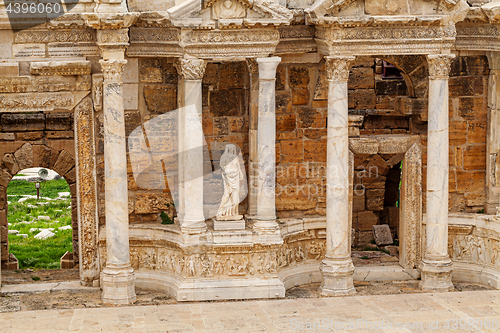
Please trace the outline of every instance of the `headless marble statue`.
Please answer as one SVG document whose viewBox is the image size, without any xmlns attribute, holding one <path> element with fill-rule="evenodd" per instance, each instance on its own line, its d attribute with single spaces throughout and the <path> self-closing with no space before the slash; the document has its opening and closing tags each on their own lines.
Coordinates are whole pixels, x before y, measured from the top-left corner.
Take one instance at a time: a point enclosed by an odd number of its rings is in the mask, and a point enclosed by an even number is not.
<svg viewBox="0 0 500 333">
<path fill-rule="evenodd" d="M 216 217 L 217 220 L 222 221 L 234 221 L 242 219 L 242 215 L 238 214 L 240 187 L 240 183 L 243 179 L 243 174 L 240 168 L 240 164 L 238 156 L 236 153 L 236 146 L 232 144 L 228 144 L 225 148 L 225 151 L 221 158 L 220 163 L 224 187 L 224 193 Z"/>
</svg>

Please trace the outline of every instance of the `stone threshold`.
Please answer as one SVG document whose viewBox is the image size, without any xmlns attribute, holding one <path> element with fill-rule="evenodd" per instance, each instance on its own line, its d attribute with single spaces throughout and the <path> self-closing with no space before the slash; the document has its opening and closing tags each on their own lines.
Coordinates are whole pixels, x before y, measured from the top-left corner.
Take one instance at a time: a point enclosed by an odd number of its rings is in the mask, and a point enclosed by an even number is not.
<svg viewBox="0 0 500 333">
<path fill-rule="evenodd" d="M 57 292 L 70 292 L 93 291 L 98 291 L 101 289 L 98 287 L 94 287 L 82 286 L 79 280 L 75 281 L 70 281 L 47 283 L 16 284 L 6 284 L 2 285 L 0 293 L 1 296 L 20 294 L 52 293 Z"/>
</svg>

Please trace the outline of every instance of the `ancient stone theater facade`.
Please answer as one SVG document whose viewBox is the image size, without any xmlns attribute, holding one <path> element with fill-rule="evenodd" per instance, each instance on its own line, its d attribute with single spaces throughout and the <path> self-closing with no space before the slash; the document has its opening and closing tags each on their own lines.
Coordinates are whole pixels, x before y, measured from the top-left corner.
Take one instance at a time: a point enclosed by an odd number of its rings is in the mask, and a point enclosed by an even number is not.
<svg viewBox="0 0 500 333">
<path fill-rule="evenodd" d="M 135 300 L 135 287 L 168 290 L 178 301 L 284 297 L 286 288 L 319 281 L 324 295 L 343 295 L 355 292 L 353 280 L 420 279 L 424 290 L 449 290 L 454 280 L 473 281 L 500 288 L 500 223 L 496 215 L 500 194 L 499 86 L 500 66 L 500 3 L 477 0 L 171 0 L 80 0 L 66 13 L 25 29 L 26 19 L 7 16 L 7 1 L 1 2 L 0 41 L 0 211 L 2 267 L 9 267 L 6 187 L 14 174 L 27 167 L 52 168 L 68 181 L 72 193 L 74 260 L 78 262 L 82 284 L 101 287 L 106 303 L 127 303 Z M 351 247 L 372 242 L 372 226 L 387 224 L 399 242 L 399 264 L 353 267 Z"/>
</svg>

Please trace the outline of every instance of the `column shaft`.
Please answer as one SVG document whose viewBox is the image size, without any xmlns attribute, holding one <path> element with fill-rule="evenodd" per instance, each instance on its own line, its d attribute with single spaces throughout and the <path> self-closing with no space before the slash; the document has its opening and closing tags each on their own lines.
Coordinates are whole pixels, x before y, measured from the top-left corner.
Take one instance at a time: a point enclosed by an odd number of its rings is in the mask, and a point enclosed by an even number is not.
<svg viewBox="0 0 500 333">
<path fill-rule="evenodd" d="M 180 175 L 179 184 L 180 189 L 179 194 L 179 199 L 181 210 L 180 218 L 181 228 L 184 233 L 191 234 L 203 233 L 207 230 L 203 208 L 203 154 L 204 138 L 202 124 L 202 79 L 206 65 L 205 61 L 197 59 L 178 59 L 177 68 L 182 77 L 182 85 L 180 101 L 179 116 L 178 122 L 179 126 L 179 171 Z"/>
<path fill-rule="evenodd" d="M 452 288 L 451 278 L 452 264 L 448 254 L 448 231 L 449 157 L 449 137 L 448 132 L 449 116 L 448 101 L 449 97 L 448 86 L 448 78 L 451 62 L 455 55 L 428 55 L 429 69 L 429 98 L 428 123 L 427 182 L 426 211 L 427 215 L 426 234 L 426 247 L 425 256 L 421 267 L 422 271 L 421 287 L 426 290 L 446 290 Z"/>
<path fill-rule="evenodd" d="M 276 130 L 275 107 L 275 85 L 276 69 L 281 59 L 278 57 L 270 58 L 258 58 L 257 61 L 259 68 L 259 89 L 258 112 L 258 129 L 257 140 L 258 144 L 257 148 L 258 152 L 258 172 L 257 217 L 254 226 L 254 231 L 262 234 L 279 232 L 278 226 L 276 222 L 275 192 L 276 174 L 276 157 L 275 144 Z"/>
<path fill-rule="evenodd" d="M 259 86 L 258 65 L 255 59 L 247 59 L 250 81 L 249 130 L 249 162 L 248 173 L 249 177 L 248 196 L 248 213 L 247 218 L 254 219 L 257 215 L 257 202 L 258 184 L 257 186 L 258 178 L 258 142 L 257 144 L 258 136 L 258 113 L 259 91 Z"/>
<path fill-rule="evenodd" d="M 323 277 L 320 292 L 324 295 L 331 296 L 344 295 L 354 293 L 353 278 L 354 267 L 352 263 L 349 238 L 349 163 L 348 132 L 348 90 L 347 83 L 349 75 L 349 69 L 355 57 L 326 57 L 327 78 L 329 83 L 328 100 L 327 141 L 327 179 L 326 198 L 327 202 L 326 215 L 327 222 L 326 233 L 326 255 L 321 264 L 321 269 Z"/>
<path fill-rule="evenodd" d="M 486 142 L 487 146 L 486 169 L 486 193 L 485 214 L 496 214 L 500 218 L 500 183 L 498 175 L 500 174 L 500 52 L 487 52 L 490 70 L 488 88 L 488 114 L 487 135 Z"/>
<path fill-rule="evenodd" d="M 135 300 L 134 279 L 134 273 L 130 265 L 129 248 L 128 190 L 125 126 L 123 100 L 123 85 L 122 78 L 123 70 L 126 60 L 115 59 L 115 60 L 100 60 L 104 75 L 103 109 L 104 117 L 104 149 L 105 171 L 105 202 L 106 236 L 107 256 L 106 267 L 103 272 L 103 301 L 118 304 L 128 303 Z"/>
</svg>

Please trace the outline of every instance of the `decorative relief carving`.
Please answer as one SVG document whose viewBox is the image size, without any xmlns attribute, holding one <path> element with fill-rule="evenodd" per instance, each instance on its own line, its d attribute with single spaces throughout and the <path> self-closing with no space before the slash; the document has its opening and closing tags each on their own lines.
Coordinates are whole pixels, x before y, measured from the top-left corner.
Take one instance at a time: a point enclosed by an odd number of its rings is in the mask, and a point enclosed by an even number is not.
<svg viewBox="0 0 500 333">
<path fill-rule="evenodd" d="M 136 21 L 140 14 L 136 12 L 129 12 L 125 13 L 84 13 L 80 14 L 84 20 L 86 25 L 91 28 L 98 30 L 103 29 L 120 29 L 127 28 L 133 25 Z"/>
<path fill-rule="evenodd" d="M 96 38 L 95 31 L 88 29 L 83 30 L 81 29 L 74 29 L 70 30 L 58 30 L 54 31 L 40 30 L 25 30 L 15 33 L 14 43 L 55 43 L 53 42 L 62 43 L 96 42 Z"/>
<path fill-rule="evenodd" d="M 111 59 L 113 60 L 98 60 L 101 65 L 104 77 L 105 80 L 120 81 L 122 81 L 124 66 L 126 64 L 127 60 L 115 59 Z"/>
<path fill-rule="evenodd" d="M 217 45 L 223 44 L 240 43 L 266 42 L 271 41 L 279 41 L 279 32 L 274 29 L 243 29 L 245 30 L 231 31 L 192 31 L 186 34 L 183 38 L 183 42 L 190 44 L 202 44 L 217 43 Z"/>
<path fill-rule="evenodd" d="M 80 264 L 80 278 L 88 284 L 99 278 L 99 261 L 97 245 L 97 232 L 98 222 L 96 216 L 96 209 L 97 205 L 95 173 L 96 165 L 95 163 L 93 111 L 91 98 L 87 97 L 81 101 L 75 109 L 75 139 L 76 145 L 77 175 L 79 223 L 79 248 L 81 257 Z"/>
<path fill-rule="evenodd" d="M 180 29 L 174 28 L 169 29 L 163 28 L 142 28 L 130 27 L 130 41 L 133 42 L 175 42 L 179 41 L 180 33 Z"/>
<path fill-rule="evenodd" d="M 206 61 L 199 59 L 189 59 L 179 58 L 175 64 L 175 66 L 179 74 L 183 76 L 185 80 L 201 80 L 204 74 L 206 65 Z"/>
<path fill-rule="evenodd" d="M 443 54 L 441 55 L 427 55 L 427 59 L 429 67 L 429 77 L 434 79 L 443 78 L 448 78 L 450 70 L 451 65 L 451 61 L 455 58 L 455 54 Z"/>
<path fill-rule="evenodd" d="M 128 33 L 128 29 L 118 29 L 116 30 L 98 30 L 97 33 L 97 42 L 100 44 L 127 44 L 129 40 Z"/>
<path fill-rule="evenodd" d="M 94 107 L 96 111 L 101 111 L 103 106 L 103 81 L 104 79 L 103 74 L 95 74 L 93 75 L 92 76 L 92 95 L 94 103 Z"/>
<path fill-rule="evenodd" d="M 212 8 L 213 10 L 213 15 L 215 19 L 234 19 L 241 18 L 245 17 L 246 12 L 244 6 L 239 3 L 235 1 L 227 0 L 222 0 L 215 3 Z"/>
<path fill-rule="evenodd" d="M 69 92 L 61 92 L 59 93 L 37 93 L 15 94 L 0 94 L 0 112 L 9 112 L 52 111 L 57 109 L 68 110 L 73 107 L 75 100 L 74 95 Z"/>
<path fill-rule="evenodd" d="M 90 61 L 49 61 L 47 62 L 32 62 L 30 65 L 30 73 L 34 75 L 83 75 L 91 73 L 91 66 Z"/>
<path fill-rule="evenodd" d="M 354 63 L 356 57 L 340 57 L 342 56 L 337 57 L 325 57 L 326 63 L 326 72 L 328 81 L 347 81 L 349 77 L 349 72 L 350 68 Z"/>
</svg>

